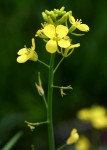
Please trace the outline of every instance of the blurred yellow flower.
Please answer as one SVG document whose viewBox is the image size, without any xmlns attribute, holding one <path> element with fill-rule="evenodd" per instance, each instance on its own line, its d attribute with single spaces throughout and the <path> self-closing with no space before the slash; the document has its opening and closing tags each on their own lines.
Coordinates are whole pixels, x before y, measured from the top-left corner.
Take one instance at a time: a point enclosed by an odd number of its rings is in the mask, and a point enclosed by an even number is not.
<svg viewBox="0 0 107 150">
<path fill-rule="evenodd" d="M 94 127 L 98 129 L 105 128 L 107 128 L 107 118 L 106 109 L 104 107 L 100 106 L 94 106 L 89 109 L 84 109 L 80 110 L 77 114 L 77 117 L 81 120 L 90 122 L 92 125 Z"/>
<path fill-rule="evenodd" d="M 33 37 L 32 40 L 32 44 L 31 48 L 27 48 L 27 47 L 20 49 L 17 54 L 19 55 L 17 58 L 17 62 L 20 63 L 24 63 L 28 60 L 37 61 L 38 60 L 38 56 L 36 52 L 34 51 L 35 49 L 35 42 Z"/>
<path fill-rule="evenodd" d="M 68 28 L 66 26 L 60 25 L 59 25 L 55 27 L 54 25 L 50 24 L 49 24 L 45 26 L 43 30 L 43 33 L 50 39 L 46 44 L 46 50 L 50 53 L 54 53 L 58 50 L 58 46 L 64 48 L 66 48 L 70 46 L 70 40 L 69 38 L 65 38 L 68 33 Z"/>
<path fill-rule="evenodd" d="M 70 29 L 71 30 L 73 31 L 74 30 L 77 28 L 78 29 L 81 31 L 88 32 L 89 30 L 89 29 L 88 25 L 84 24 L 82 24 L 82 20 L 81 19 L 79 20 L 77 19 L 76 21 L 75 18 L 71 15 L 69 15 L 69 20 L 72 25 Z"/>
<path fill-rule="evenodd" d="M 80 120 L 89 121 L 90 119 L 90 110 L 86 108 L 83 109 L 79 111 L 78 110 L 77 116 Z"/>
<path fill-rule="evenodd" d="M 76 142 L 79 138 L 79 136 L 77 132 L 77 129 L 73 129 L 70 134 L 70 137 L 67 139 L 66 144 L 69 145 L 70 145 Z"/>
<path fill-rule="evenodd" d="M 104 117 L 100 118 L 96 118 L 95 121 L 93 117 L 92 123 L 93 127 L 98 129 L 107 128 L 107 117 Z"/>
<path fill-rule="evenodd" d="M 91 108 L 91 116 L 90 117 L 92 125 L 96 128 L 98 128 L 98 129 L 107 127 L 107 118 L 106 109 L 103 107 L 99 106 L 95 106 Z"/>
<path fill-rule="evenodd" d="M 80 136 L 80 137 L 76 144 L 75 145 L 75 150 L 89 150 L 90 149 L 90 145 L 91 145 L 89 140 L 84 136 Z"/>
</svg>

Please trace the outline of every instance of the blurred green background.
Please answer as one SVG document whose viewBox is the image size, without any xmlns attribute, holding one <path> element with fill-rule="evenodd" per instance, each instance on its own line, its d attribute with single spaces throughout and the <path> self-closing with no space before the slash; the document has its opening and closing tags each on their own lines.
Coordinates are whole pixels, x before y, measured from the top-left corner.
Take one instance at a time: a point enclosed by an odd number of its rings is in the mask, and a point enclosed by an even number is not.
<svg viewBox="0 0 107 150">
<path fill-rule="evenodd" d="M 46 9 L 51 10 L 55 8 L 60 8 L 64 5 L 66 11 L 72 10 L 75 17 L 83 20 L 83 23 L 89 24 L 90 30 L 85 36 L 75 38 L 75 42 L 81 42 L 81 47 L 75 50 L 75 51 L 71 56 L 64 60 L 60 67 L 55 76 L 55 84 L 65 86 L 71 84 L 74 90 L 66 93 L 68 94 L 62 99 L 58 90 L 54 90 L 53 115 L 54 120 L 55 132 L 56 143 L 59 144 L 61 143 L 57 141 L 65 140 L 68 135 L 71 128 L 72 120 L 76 116 L 76 112 L 81 108 L 90 106 L 93 104 L 99 104 L 107 106 L 107 47 L 106 49 L 107 43 L 107 1 L 105 0 L 100 1 L 100 0 L 57 0 L 58 1 L 52 0 L 15 0 L 0 0 L 0 69 L 0 147 L 2 147 L 13 135 L 19 131 L 23 131 L 23 135 L 17 143 L 13 149 L 14 150 L 22 149 L 27 150 L 31 150 L 31 144 L 34 144 L 37 150 L 48 149 L 48 143 L 47 129 L 45 125 L 36 128 L 34 132 L 31 132 L 24 122 L 26 120 L 33 122 L 44 121 L 46 116 L 45 111 L 44 105 L 42 100 L 39 96 L 36 90 L 34 83 L 37 82 L 37 74 L 40 70 L 44 88 L 47 88 L 47 71 L 41 64 L 28 61 L 27 63 L 23 64 L 18 64 L 16 61 L 17 55 L 17 51 L 25 45 L 29 47 L 31 46 L 31 38 L 35 36 L 36 31 L 40 28 L 40 25 L 43 20 L 40 13 Z M 37 40 L 37 52 L 39 53 L 40 59 L 48 63 L 49 59 L 49 54 L 45 54 L 45 49 L 42 40 Z M 60 58 L 56 57 L 56 62 Z M 65 126 L 68 129 L 65 132 Z"/>
</svg>

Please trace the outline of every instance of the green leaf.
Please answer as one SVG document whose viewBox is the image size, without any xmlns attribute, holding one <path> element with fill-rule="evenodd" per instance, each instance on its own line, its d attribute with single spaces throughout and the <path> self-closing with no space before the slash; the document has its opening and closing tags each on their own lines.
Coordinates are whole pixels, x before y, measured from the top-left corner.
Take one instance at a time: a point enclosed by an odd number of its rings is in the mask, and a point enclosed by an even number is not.
<svg viewBox="0 0 107 150">
<path fill-rule="evenodd" d="M 22 132 L 21 131 L 19 132 L 12 137 L 8 142 L 1 150 L 11 150 L 11 149 L 22 135 Z"/>
</svg>

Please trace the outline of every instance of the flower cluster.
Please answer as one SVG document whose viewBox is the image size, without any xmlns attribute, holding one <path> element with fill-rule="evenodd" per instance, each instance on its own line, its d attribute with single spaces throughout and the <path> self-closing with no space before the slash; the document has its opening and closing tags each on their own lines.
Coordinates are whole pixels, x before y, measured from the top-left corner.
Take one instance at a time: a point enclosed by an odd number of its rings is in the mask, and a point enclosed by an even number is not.
<svg viewBox="0 0 107 150">
<path fill-rule="evenodd" d="M 49 24 L 58 25 L 60 25 L 66 22 L 69 17 L 69 15 L 72 15 L 72 11 L 67 12 L 63 9 L 66 9 L 63 7 L 60 9 L 55 9 L 50 11 L 46 10 L 44 11 L 46 12 L 42 12 L 43 19 Z"/>
<path fill-rule="evenodd" d="M 77 117 L 81 120 L 86 121 L 91 123 L 94 128 L 98 129 L 107 128 L 107 111 L 104 107 L 100 106 L 92 106 L 90 109 L 86 108 L 85 108 L 81 110 L 77 113 Z"/>
<path fill-rule="evenodd" d="M 39 29 L 36 33 L 36 37 L 38 36 L 44 40 L 45 40 L 46 44 L 46 49 L 49 53 L 53 53 L 57 52 L 62 54 L 63 57 L 68 57 L 74 50 L 74 48 L 76 48 L 80 46 L 80 43 L 74 44 L 72 44 L 72 40 L 69 35 L 69 33 L 71 34 L 76 29 L 80 29 L 78 30 L 86 32 L 89 31 L 89 27 L 85 24 L 82 24 L 82 19 L 78 20 L 79 19 L 75 20 L 76 19 L 72 16 L 72 12 L 70 11 L 68 12 L 64 11 L 64 7 L 63 7 L 59 10 L 55 9 L 52 11 L 46 11 L 42 13 L 42 15 L 45 21 L 47 21 L 43 24 L 42 25 L 42 29 Z M 70 26 L 69 28 L 68 26 L 68 20 L 71 25 Z"/>
<path fill-rule="evenodd" d="M 84 24 L 82 24 L 82 20 L 75 20 L 75 19 L 72 15 L 72 11 L 70 11 L 66 12 L 64 7 L 60 8 L 62 9 L 55 9 L 51 11 L 45 10 L 46 11 L 42 12 L 42 16 L 45 21 L 46 22 L 42 23 L 42 28 L 37 31 L 35 37 L 39 37 L 43 39 L 46 43 L 46 51 L 50 53 L 54 53 L 57 52 L 63 56 L 63 57 L 67 57 L 70 55 L 71 55 L 75 48 L 79 47 L 80 45 L 80 43 L 73 44 L 73 41 L 71 37 L 70 39 L 70 34 L 77 35 L 79 34 L 73 33 L 73 31 L 77 29 L 78 29 L 81 31 L 85 32 L 89 31 L 89 29 L 88 25 Z M 30 48 L 25 47 L 20 50 L 19 49 L 18 55 L 21 55 L 17 58 L 17 62 L 22 63 L 26 62 L 28 60 L 38 61 L 38 56 L 36 51 L 35 53 L 35 48 L 34 37 L 32 40 L 32 47 Z M 70 24 L 70 26 L 67 25 Z"/>
</svg>

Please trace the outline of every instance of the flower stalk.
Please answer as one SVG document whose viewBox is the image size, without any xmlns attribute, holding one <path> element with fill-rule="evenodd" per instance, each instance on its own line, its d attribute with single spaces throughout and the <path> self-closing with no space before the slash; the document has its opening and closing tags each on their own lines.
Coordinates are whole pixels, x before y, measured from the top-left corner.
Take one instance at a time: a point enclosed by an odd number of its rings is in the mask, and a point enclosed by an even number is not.
<svg viewBox="0 0 107 150">
<path fill-rule="evenodd" d="M 58 148 L 57 149 L 57 150 L 61 150 L 67 146 L 66 142 L 65 144 L 61 146 Z"/>
<path fill-rule="evenodd" d="M 44 62 L 38 59 L 38 62 L 47 67 L 47 68 L 51 67 L 48 65 Z"/>
<path fill-rule="evenodd" d="M 49 75 L 48 82 L 48 92 L 47 101 L 48 105 L 47 114 L 48 124 L 48 128 L 49 142 L 49 149 L 51 150 L 55 150 L 54 137 L 53 125 L 52 112 L 52 104 L 53 90 L 53 86 L 52 88 L 54 77 L 54 72 L 53 74 L 54 66 L 54 60 L 55 54 L 51 54 L 50 61 Z"/>
<path fill-rule="evenodd" d="M 53 74 L 54 72 L 54 75 L 56 71 L 64 59 L 64 57 L 62 57 L 62 58 L 59 62 L 54 70 Z"/>
</svg>

